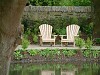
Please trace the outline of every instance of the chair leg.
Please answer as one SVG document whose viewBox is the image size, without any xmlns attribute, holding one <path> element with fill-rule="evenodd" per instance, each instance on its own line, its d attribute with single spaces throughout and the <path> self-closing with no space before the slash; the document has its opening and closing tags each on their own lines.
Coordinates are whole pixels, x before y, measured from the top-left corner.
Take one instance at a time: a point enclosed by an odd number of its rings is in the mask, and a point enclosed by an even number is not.
<svg viewBox="0 0 100 75">
<path fill-rule="evenodd" d="M 61 46 L 62 48 L 63 44 L 61 41 Z"/>
<path fill-rule="evenodd" d="M 74 48 L 75 46 L 75 41 L 73 44 Z"/>
<path fill-rule="evenodd" d="M 39 38 L 40 46 L 44 45 L 43 44 L 43 42 L 41 37 Z"/>
<path fill-rule="evenodd" d="M 44 45 L 43 44 L 42 40 L 40 40 L 40 46 Z"/>
<path fill-rule="evenodd" d="M 68 46 L 68 42 L 66 42 L 65 46 Z"/>
<path fill-rule="evenodd" d="M 40 46 L 44 45 L 43 44 L 43 42 L 40 42 Z"/>
<path fill-rule="evenodd" d="M 55 47 L 55 43 L 54 41 L 54 45 Z"/>
<path fill-rule="evenodd" d="M 52 42 L 50 42 L 51 47 L 52 46 Z"/>
</svg>

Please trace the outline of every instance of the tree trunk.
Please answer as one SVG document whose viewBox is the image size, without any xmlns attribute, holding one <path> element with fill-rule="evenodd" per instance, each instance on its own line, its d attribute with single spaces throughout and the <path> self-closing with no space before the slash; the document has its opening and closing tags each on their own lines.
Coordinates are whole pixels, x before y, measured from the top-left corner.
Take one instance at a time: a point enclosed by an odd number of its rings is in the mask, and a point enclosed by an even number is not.
<svg viewBox="0 0 100 75">
<path fill-rule="evenodd" d="M 100 38 L 100 0 L 92 0 L 93 2 L 94 11 L 93 9 L 94 12 L 94 26 L 93 37 L 96 38 Z"/>
<path fill-rule="evenodd" d="M 20 19 L 21 15 L 23 11 L 24 7 L 26 3 L 26 0 L 0 0 L 0 75 L 8 75 L 9 68 L 11 56 L 14 50 L 17 46 L 18 45 L 17 42 L 19 38 L 20 40 L 20 34 L 21 28 L 20 24 L 21 26 Z"/>
</svg>

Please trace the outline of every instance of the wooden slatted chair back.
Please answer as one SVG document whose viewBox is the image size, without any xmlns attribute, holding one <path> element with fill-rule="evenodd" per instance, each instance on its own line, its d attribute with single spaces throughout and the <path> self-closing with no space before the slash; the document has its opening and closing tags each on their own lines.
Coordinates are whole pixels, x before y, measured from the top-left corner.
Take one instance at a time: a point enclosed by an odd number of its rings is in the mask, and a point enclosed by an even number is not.
<svg viewBox="0 0 100 75">
<path fill-rule="evenodd" d="M 71 25 L 70 25 L 66 27 L 67 39 L 74 40 L 74 36 L 77 35 L 79 30 L 80 26 L 73 24 Z"/>
<path fill-rule="evenodd" d="M 43 24 L 39 26 L 40 32 L 41 36 L 42 34 L 42 39 L 51 39 L 52 32 L 52 28 L 54 28 L 50 25 L 46 24 Z"/>
</svg>

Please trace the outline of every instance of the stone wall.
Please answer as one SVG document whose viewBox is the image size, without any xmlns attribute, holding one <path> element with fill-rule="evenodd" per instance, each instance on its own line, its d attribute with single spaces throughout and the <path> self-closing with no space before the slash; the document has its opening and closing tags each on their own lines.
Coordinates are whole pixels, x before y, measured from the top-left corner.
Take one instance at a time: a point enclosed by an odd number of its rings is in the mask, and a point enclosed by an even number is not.
<svg viewBox="0 0 100 75">
<path fill-rule="evenodd" d="M 23 16 L 28 17 L 35 20 L 42 19 L 48 18 L 47 19 L 58 17 L 70 17 L 77 16 L 78 17 L 85 16 L 89 17 L 91 14 L 91 7 L 89 6 L 26 6 L 24 10 Z"/>
</svg>

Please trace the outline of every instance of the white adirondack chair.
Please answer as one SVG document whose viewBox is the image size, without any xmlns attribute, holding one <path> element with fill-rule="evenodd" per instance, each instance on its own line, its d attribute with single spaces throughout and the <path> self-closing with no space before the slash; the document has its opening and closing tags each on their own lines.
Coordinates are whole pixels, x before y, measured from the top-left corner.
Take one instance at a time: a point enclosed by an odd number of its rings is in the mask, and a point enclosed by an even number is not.
<svg viewBox="0 0 100 75">
<path fill-rule="evenodd" d="M 79 36 L 78 33 L 80 26 L 73 24 L 71 25 L 70 25 L 66 27 L 66 31 L 67 35 L 60 35 L 61 37 L 61 47 L 63 44 L 64 43 L 72 42 L 74 47 L 75 47 L 75 36 Z M 67 38 L 64 38 L 64 36 L 67 36 Z"/>
<path fill-rule="evenodd" d="M 39 26 L 40 32 L 40 36 L 39 34 L 40 38 L 40 45 L 44 44 L 43 43 L 43 42 L 47 42 L 54 43 L 54 47 L 55 45 L 55 41 L 56 35 L 52 35 L 52 28 L 54 28 L 50 25 L 46 24 L 43 24 Z M 51 36 L 54 36 L 54 38 L 51 38 Z"/>
</svg>

